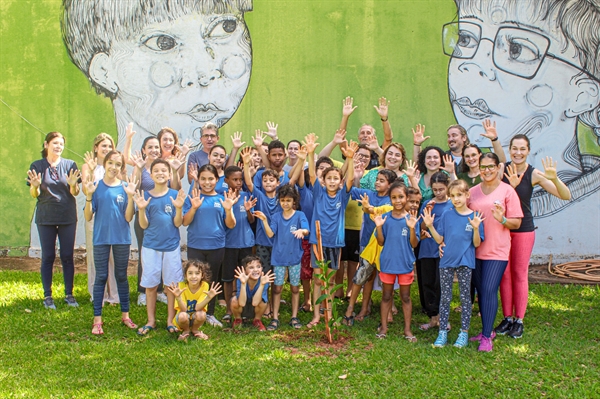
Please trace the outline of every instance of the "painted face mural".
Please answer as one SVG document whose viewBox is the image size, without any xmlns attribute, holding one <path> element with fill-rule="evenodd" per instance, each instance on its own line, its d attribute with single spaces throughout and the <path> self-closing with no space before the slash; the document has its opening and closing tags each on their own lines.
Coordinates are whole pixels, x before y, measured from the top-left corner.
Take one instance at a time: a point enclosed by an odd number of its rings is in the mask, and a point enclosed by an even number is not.
<svg viewBox="0 0 600 399">
<path fill-rule="evenodd" d="M 199 2 L 188 0 L 179 1 L 165 0 L 160 1 L 138 0 L 116 3 L 119 7 L 110 6 L 105 0 L 92 0 L 85 3 L 65 0 L 64 34 L 67 47 L 73 60 L 88 77 L 98 91 L 112 98 L 121 142 L 124 138 L 125 127 L 131 120 L 137 133 L 135 140 L 141 142 L 146 135 L 153 135 L 165 126 L 173 128 L 182 140 L 191 139 L 195 145 L 199 143 L 201 126 L 208 122 L 221 126 L 231 118 L 238 108 L 249 84 L 252 63 L 250 39 L 243 12 L 251 10 L 251 0 Z M 87 11 L 93 14 L 99 9 L 104 11 L 101 21 L 111 21 L 96 23 L 77 19 L 81 13 Z M 101 37 L 91 37 L 99 32 L 104 33 Z M 101 51 L 97 51 L 97 42 L 101 43 Z M 96 8 L 91 9 L 90 3 L 96 3 Z M 133 148 L 139 147 L 134 141 Z"/>
<path fill-rule="evenodd" d="M 539 0 L 524 2 L 509 0 L 457 0 L 460 21 L 444 25 L 443 31 L 444 52 L 451 57 L 448 72 L 449 95 L 456 119 L 467 131 L 471 142 L 483 147 L 488 146 L 489 141 L 480 135 L 483 131 L 482 122 L 486 118 L 495 121 L 502 146 L 507 151 L 510 138 L 519 133 L 527 135 L 531 141 L 531 152 L 529 162 L 542 171 L 541 157 L 550 156 L 560 162 L 563 178 L 571 188 L 574 201 L 578 201 L 599 189 L 598 177 L 593 178 L 600 165 L 600 157 L 589 155 L 582 155 L 577 140 L 577 122 L 587 123 L 600 136 L 599 110 L 600 68 L 596 54 L 582 46 L 588 36 L 592 38 L 594 26 L 598 27 L 599 21 L 586 21 L 578 16 L 577 37 L 564 30 L 572 29 L 574 15 L 581 15 L 554 0 Z M 548 216 L 564 208 L 568 203 L 539 192 L 533 203 L 535 216 Z"/>
</svg>

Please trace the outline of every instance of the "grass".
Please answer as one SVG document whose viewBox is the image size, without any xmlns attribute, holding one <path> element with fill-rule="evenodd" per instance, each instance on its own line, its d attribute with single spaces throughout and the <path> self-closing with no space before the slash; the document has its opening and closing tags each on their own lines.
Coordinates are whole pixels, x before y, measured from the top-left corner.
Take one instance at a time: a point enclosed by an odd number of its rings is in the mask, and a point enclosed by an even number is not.
<svg viewBox="0 0 600 399">
<path fill-rule="evenodd" d="M 54 275 L 57 311 L 43 309 L 39 272 L 2 271 L 0 275 L 0 300 L 2 341 L 0 345 L 0 398 L 108 398 L 281 397 L 317 398 L 326 397 L 505 397 L 600 398 L 600 337 L 597 326 L 600 308 L 600 290 L 598 286 L 558 285 L 532 285 L 524 338 L 519 340 L 501 337 L 495 340 L 494 351 L 486 354 L 478 353 L 474 344 L 461 351 L 451 346 L 440 349 L 431 348 L 438 331 L 419 332 L 416 326 L 428 320 L 419 310 L 416 285 L 413 290 L 413 331 L 420 341 L 414 345 L 402 339 L 401 316 L 396 316 L 386 340 L 377 340 L 374 336 L 379 317 L 374 314 L 349 330 L 341 329 L 341 344 L 330 346 L 322 342 L 323 331 L 292 330 L 287 324 L 290 315 L 289 305 L 282 305 L 282 327 L 275 334 L 264 334 L 245 327 L 241 332 L 223 331 L 207 327 L 203 330 L 212 338 L 208 341 L 191 340 L 186 343 L 179 342 L 165 331 L 166 306 L 158 305 L 159 329 L 143 339 L 121 324 L 119 307 L 104 308 L 105 336 L 91 336 L 92 308 L 86 289 L 86 275 L 75 275 L 75 295 L 81 306 L 76 309 L 67 308 L 59 294 L 62 290 L 60 273 Z M 132 305 L 131 318 L 140 325 L 146 320 L 145 308 Z M 450 340 L 455 341 L 460 320 L 459 313 L 452 313 Z M 480 318 L 473 317 L 471 335 L 481 329 Z M 284 297 L 290 304 L 289 289 L 284 288 Z M 311 318 L 305 314 L 300 317 L 305 324 Z M 217 317 L 221 317 L 225 310 L 219 307 Z M 375 293 L 374 300 L 379 304 L 380 294 Z"/>
</svg>

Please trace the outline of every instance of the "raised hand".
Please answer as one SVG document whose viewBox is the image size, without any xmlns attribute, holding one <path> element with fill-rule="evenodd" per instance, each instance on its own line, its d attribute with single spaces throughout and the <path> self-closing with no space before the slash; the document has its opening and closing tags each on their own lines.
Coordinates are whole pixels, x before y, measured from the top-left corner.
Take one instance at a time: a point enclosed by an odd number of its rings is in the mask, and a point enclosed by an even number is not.
<svg viewBox="0 0 600 399">
<path fill-rule="evenodd" d="M 358 106 L 353 106 L 353 98 L 352 98 L 348 96 L 343 101 L 343 111 L 342 109 L 343 116 L 348 117 L 352 114 L 357 107 Z"/>
<path fill-rule="evenodd" d="M 424 142 L 429 139 L 430 139 L 430 136 L 424 136 L 425 129 L 425 125 L 417 124 L 415 128 L 413 130 L 412 128 L 413 137 L 413 141 L 414 145 L 418 145 L 419 146 Z"/>
<path fill-rule="evenodd" d="M 414 179 L 418 181 L 420 181 L 421 175 L 420 171 L 417 169 L 419 168 L 415 169 L 414 175 Z"/>
<path fill-rule="evenodd" d="M 139 190 L 134 193 L 133 198 L 134 201 L 136 205 L 139 210 L 145 210 L 151 200 L 151 196 L 146 200 L 144 195 L 144 191 Z"/>
<path fill-rule="evenodd" d="M 27 180 L 32 187 L 36 188 L 40 187 L 42 180 L 42 178 L 41 173 L 37 173 L 33 170 L 28 170 L 30 171 L 27 171 L 28 176 Z"/>
<path fill-rule="evenodd" d="M 192 140 L 188 139 L 186 139 L 184 143 L 178 147 L 181 153 L 183 154 L 185 160 L 185 156 L 190 152 L 190 149 L 193 143 Z"/>
<path fill-rule="evenodd" d="M 71 170 L 68 175 L 67 178 L 67 182 L 69 186 L 73 186 L 76 185 L 81 177 L 81 172 L 78 170 Z"/>
<path fill-rule="evenodd" d="M 244 207 L 247 212 L 249 212 L 251 211 L 253 207 L 255 207 L 257 202 L 257 198 L 255 197 L 249 197 L 251 198 L 245 197 L 244 200 Z"/>
<path fill-rule="evenodd" d="M 496 124 L 495 120 L 492 124 L 492 121 L 488 119 L 485 119 L 482 124 L 484 128 L 485 132 L 480 135 L 494 141 L 498 136 L 496 129 Z"/>
<path fill-rule="evenodd" d="M 272 140 L 276 140 L 278 136 L 277 133 L 278 124 L 276 124 L 273 122 L 268 122 L 266 123 L 268 130 L 266 133 Z"/>
<path fill-rule="evenodd" d="M 378 150 L 380 147 L 379 142 L 378 144 L 378 139 L 376 135 L 372 135 L 366 140 L 368 140 L 365 144 L 369 150 L 374 151 Z"/>
<path fill-rule="evenodd" d="M 134 173 L 131 176 L 125 175 L 125 180 L 127 184 L 128 185 L 122 185 L 124 186 L 124 190 L 128 196 L 133 196 L 136 192 L 136 187 L 138 182 L 137 178 Z"/>
<path fill-rule="evenodd" d="M 421 216 L 417 217 L 417 211 L 411 211 L 405 216 L 407 227 L 414 229 L 417 223 Z"/>
<path fill-rule="evenodd" d="M 431 213 L 431 208 L 427 207 L 425 207 L 422 214 L 423 223 L 426 227 L 430 227 L 434 224 L 435 215 Z"/>
<path fill-rule="evenodd" d="M 480 225 L 483 220 L 485 220 L 481 212 L 475 211 L 473 217 L 473 219 L 469 218 L 468 217 L 469 222 L 474 229 L 475 229 L 479 228 Z"/>
<path fill-rule="evenodd" d="M 250 147 L 245 147 L 240 153 L 241 156 L 244 164 L 246 166 L 251 164 L 252 160 L 252 148 Z"/>
<path fill-rule="evenodd" d="M 439 168 L 445 171 L 450 175 L 453 175 L 455 172 L 455 166 L 454 161 L 451 155 L 446 153 L 443 157 L 444 164 L 445 165 Z"/>
<path fill-rule="evenodd" d="M 511 165 L 506 166 L 506 171 L 505 176 L 509 182 L 512 187 L 515 188 L 520 184 L 524 174 L 520 175 L 521 176 L 518 175 L 517 166 L 513 163 L 509 164 Z"/>
<path fill-rule="evenodd" d="M 131 139 L 136 135 L 136 131 L 133 130 L 133 122 L 131 122 L 127 125 L 126 130 L 126 137 L 127 139 Z"/>
<path fill-rule="evenodd" d="M 87 179 L 84 183 L 85 187 L 85 191 L 88 198 L 89 199 L 96 190 L 97 186 L 97 182 L 94 182 L 94 176 L 90 174 Z"/>
<path fill-rule="evenodd" d="M 193 209 L 197 209 L 202 205 L 204 198 L 200 196 L 200 191 L 197 187 L 192 190 L 192 196 L 190 197 L 191 205 Z"/>
<path fill-rule="evenodd" d="M 253 211 L 253 216 L 254 216 L 262 221 L 267 221 L 267 217 L 266 216 L 263 212 L 259 211 L 255 211 L 254 213 Z"/>
<path fill-rule="evenodd" d="M 415 175 L 417 171 L 417 165 L 414 161 L 410 160 L 407 160 L 406 167 L 404 171 L 408 178 L 409 177 L 415 177 Z"/>
<path fill-rule="evenodd" d="M 313 133 L 309 133 L 305 138 L 305 139 L 302 143 L 306 148 L 309 154 L 315 152 L 315 150 L 319 145 L 320 144 L 315 141 L 319 138 Z"/>
<path fill-rule="evenodd" d="M 186 156 L 183 152 L 179 151 L 175 156 L 167 158 L 167 161 L 173 170 L 177 171 L 185 162 Z"/>
<path fill-rule="evenodd" d="M 91 174 L 96 169 L 97 165 L 97 159 L 94 155 L 93 152 L 87 151 L 84 155 L 84 161 L 85 163 L 88 167 Z"/>
<path fill-rule="evenodd" d="M 193 181 L 197 181 L 198 179 L 198 167 L 196 163 L 190 163 L 188 169 L 188 174 L 189 178 Z"/>
<path fill-rule="evenodd" d="M 346 140 L 346 130 L 342 129 L 338 129 L 334 135 L 333 142 L 334 143 L 337 145 L 339 145 L 345 142 Z"/>
<path fill-rule="evenodd" d="M 265 139 L 265 133 L 260 130 L 261 129 L 257 129 L 256 131 L 255 129 L 255 135 L 256 136 L 252 137 L 253 143 L 256 148 L 259 148 L 263 143 Z"/>
<path fill-rule="evenodd" d="M 131 156 L 131 159 L 134 163 L 137 168 L 142 169 L 145 167 L 145 160 L 141 152 L 139 151 L 135 151 Z"/>
<path fill-rule="evenodd" d="M 188 289 L 188 287 L 180 288 L 178 284 L 174 282 L 173 281 L 170 285 L 166 286 L 167 290 L 172 293 L 175 297 L 179 297 L 182 293 Z"/>
<path fill-rule="evenodd" d="M 503 219 L 505 214 L 505 210 L 503 206 L 499 203 L 495 203 L 493 208 L 492 206 L 492 214 L 493 216 L 497 221 L 501 223 Z"/>
<path fill-rule="evenodd" d="M 235 203 L 239 200 L 239 194 L 238 194 L 232 190 L 229 190 L 224 193 L 225 199 L 224 201 L 220 199 L 220 202 L 223 207 L 226 211 L 230 211 Z"/>
<path fill-rule="evenodd" d="M 231 137 L 233 148 L 238 149 L 242 147 L 242 146 L 246 143 L 242 141 L 242 132 L 235 132 Z"/>
<path fill-rule="evenodd" d="M 553 161 L 552 157 L 548 156 L 546 158 L 541 160 L 544 170 L 543 176 L 547 179 L 552 181 L 553 180 L 557 179 L 557 162 Z"/>
<path fill-rule="evenodd" d="M 238 266 L 235 270 L 235 272 L 234 277 L 239 280 L 241 284 L 246 284 L 249 278 L 249 275 L 245 273 L 245 271 L 243 267 Z"/>
<path fill-rule="evenodd" d="M 266 275 L 263 271 L 261 274 L 260 283 L 261 285 L 265 285 L 268 283 L 273 283 L 275 279 L 275 276 L 272 270 L 269 270 L 267 274 Z"/>
<path fill-rule="evenodd" d="M 208 297 L 212 299 L 213 298 L 222 292 L 222 287 L 220 283 L 212 281 L 214 282 L 211 283 L 210 290 L 203 293 L 207 294 Z"/>
<path fill-rule="evenodd" d="M 375 109 L 379 115 L 382 120 L 384 121 L 388 119 L 388 107 L 390 102 L 384 97 L 380 97 L 378 102 L 379 108 L 378 106 L 374 106 Z"/>
<path fill-rule="evenodd" d="M 308 151 L 305 145 L 301 146 L 297 153 L 297 156 L 299 160 L 303 163 L 306 159 L 308 154 Z"/>
<path fill-rule="evenodd" d="M 170 198 L 173 206 L 175 206 L 175 208 L 182 208 L 184 204 L 186 197 L 185 191 L 181 188 L 178 192 L 177 196 L 174 200 L 172 197 Z"/>
<path fill-rule="evenodd" d="M 369 196 L 366 194 L 361 194 L 359 199 L 357 201 L 359 204 L 360 202 L 363 207 L 364 208 L 370 208 L 371 206 L 369 202 Z"/>
<path fill-rule="evenodd" d="M 383 218 L 381 214 L 377 214 L 374 218 L 373 220 L 376 226 L 376 228 L 378 227 L 382 227 L 384 224 L 387 218 L 387 216 Z"/>
<path fill-rule="evenodd" d="M 340 148 L 343 154 L 346 158 L 353 158 L 355 154 L 358 149 L 358 143 L 355 142 L 351 140 L 349 144 L 345 147 Z"/>
</svg>

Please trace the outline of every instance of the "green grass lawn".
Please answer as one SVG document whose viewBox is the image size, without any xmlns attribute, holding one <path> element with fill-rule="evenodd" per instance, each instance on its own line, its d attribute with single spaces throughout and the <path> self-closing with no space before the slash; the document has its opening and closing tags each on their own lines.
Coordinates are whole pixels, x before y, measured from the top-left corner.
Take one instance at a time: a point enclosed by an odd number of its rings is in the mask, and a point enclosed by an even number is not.
<svg viewBox="0 0 600 399">
<path fill-rule="evenodd" d="M 344 344 L 331 347 L 323 343 L 322 331 L 292 330 L 287 324 L 290 313 L 289 305 L 282 305 L 281 328 L 275 333 L 260 333 L 250 328 L 235 332 L 205 327 L 210 341 L 190 340 L 186 343 L 179 342 L 165 331 L 166 306 L 158 305 L 159 329 L 143 339 L 120 323 L 119 307 L 108 307 L 104 309 L 105 336 L 97 337 L 90 334 L 93 311 L 86 289 L 86 275 L 75 275 L 75 295 L 81 306 L 74 310 L 62 302 L 62 275 L 54 274 L 56 311 L 44 310 L 39 273 L 4 271 L 0 273 L 0 328 L 2 340 L 0 344 L 0 397 L 49 398 L 179 398 L 266 397 L 335 398 L 450 397 L 600 398 L 600 290 L 598 286 L 558 285 L 531 285 L 524 337 L 519 340 L 502 337 L 496 338 L 492 353 L 478 353 L 475 343 L 462 351 L 451 346 L 440 349 L 431 348 L 438 331 L 420 332 L 416 325 L 428 321 L 416 304 L 413 310 L 413 332 L 420 341 L 415 344 L 402 340 L 401 317 L 397 315 L 386 340 L 376 340 L 375 331 L 379 318 L 375 313 L 351 329 L 342 328 Z M 138 325 L 146 321 L 145 308 L 132 305 L 131 317 Z M 456 338 L 461 315 L 452 312 L 450 342 Z M 471 336 L 481 329 L 481 318 L 473 317 Z M 412 295 L 413 304 L 419 303 L 415 284 Z M 284 288 L 284 297 L 290 304 L 289 289 Z M 311 318 L 305 314 L 300 317 L 305 324 Z M 217 317 L 224 315 L 224 308 L 218 308 Z M 379 304 L 380 294 L 375 293 L 375 304 Z"/>
</svg>

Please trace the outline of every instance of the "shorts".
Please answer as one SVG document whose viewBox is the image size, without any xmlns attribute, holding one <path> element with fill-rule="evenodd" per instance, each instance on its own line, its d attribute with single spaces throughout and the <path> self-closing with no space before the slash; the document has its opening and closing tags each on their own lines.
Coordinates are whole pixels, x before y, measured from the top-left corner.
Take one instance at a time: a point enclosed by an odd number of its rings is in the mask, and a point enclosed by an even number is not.
<svg viewBox="0 0 600 399">
<path fill-rule="evenodd" d="M 255 317 L 255 306 L 252 305 L 252 298 L 248 298 L 244 307 L 243 307 L 241 315 L 242 319 L 254 319 Z M 261 299 L 261 303 L 266 303 L 262 297 Z"/>
<path fill-rule="evenodd" d="M 290 285 L 296 287 L 300 285 L 300 276 L 301 264 L 290 266 L 273 266 L 274 271 L 275 275 L 274 285 L 279 286 L 283 286 L 285 282 L 285 278 L 286 270 L 287 269 L 289 275 L 289 279 Z"/>
<path fill-rule="evenodd" d="M 247 256 L 252 254 L 252 246 L 247 248 L 225 248 L 222 266 L 222 282 L 233 282 L 235 274 L 235 269 L 239 266 L 241 266 L 241 261 Z"/>
<path fill-rule="evenodd" d="M 341 255 L 341 260 L 346 261 L 359 262 L 360 246 L 360 230 L 353 230 L 345 229 L 345 247 L 342 248 Z"/>
<path fill-rule="evenodd" d="M 173 317 L 172 323 L 174 326 L 181 330 L 181 328 L 179 324 L 178 323 L 178 316 L 182 313 L 187 313 L 189 317 L 190 315 L 191 317 L 190 313 L 186 312 L 178 312 L 174 318 Z M 200 311 L 206 312 L 206 306 L 205 308 Z M 190 323 L 190 329 L 192 325 L 192 324 L 193 323 Z M 190 321 L 191 322 L 191 319 Z"/>
<path fill-rule="evenodd" d="M 301 269 L 300 276 L 301 280 L 312 280 L 313 270 L 311 264 L 311 245 L 307 239 L 303 239 L 302 244 L 303 254 L 301 260 Z"/>
<path fill-rule="evenodd" d="M 158 251 L 142 246 L 141 253 L 142 275 L 140 285 L 145 288 L 152 288 L 158 286 L 161 282 L 161 272 L 164 285 L 168 285 L 181 282 L 184 278 L 182 268 L 181 253 L 179 248 L 169 252 Z"/>
<path fill-rule="evenodd" d="M 323 257 L 324 257 L 323 261 L 327 262 L 328 261 L 330 262 L 328 266 L 329 270 L 338 270 L 340 262 L 341 248 L 333 248 L 323 247 Z M 316 262 L 316 257 L 314 251 L 316 245 L 312 245 L 313 249 L 311 251 L 311 264 L 313 268 L 319 268 Z"/>
<path fill-rule="evenodd" d="M 399 285 L 402 286 L 411 285 L 414 281 L 414 270 L 409 273 L 405 274 L 390 274 L 382 272 L 379 272 L 379 277 L 383 284 L 394 284 L 397 280 Z"/>
<path fill-rule="evenodd" d="M 272 270 L 271 259 L 272 249 L 273 248 L 268 246 L 256 245 L 256 255 L 260 258 L 262 265 L 262 269 L 265 274 L 270 271 Z"/>
</svg>

